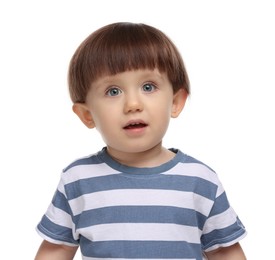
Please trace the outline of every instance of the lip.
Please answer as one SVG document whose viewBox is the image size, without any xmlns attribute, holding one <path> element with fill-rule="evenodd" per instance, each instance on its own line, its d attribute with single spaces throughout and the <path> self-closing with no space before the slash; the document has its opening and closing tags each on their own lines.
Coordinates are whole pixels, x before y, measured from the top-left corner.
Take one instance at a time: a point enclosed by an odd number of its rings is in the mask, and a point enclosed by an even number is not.
<svg viewBox="0 0 275 260">
<path fill-rule="evenodd" d="M 147 126 L 148 124 L 142 120 L 138 119 L 134 120 L 131 120 L 127 122 L 123 128 L 126 129 L 131 126 L 140 125 L 142 125 Z"/>
<path fill-rule="evenodd" d="M 128 134 L 135 135 L 144 133 L 144 132 L 148 125 L 145 121 L 138 119 L 134 120 L 131 120 L 126 123 L 123 128 Z"/>
</svg>

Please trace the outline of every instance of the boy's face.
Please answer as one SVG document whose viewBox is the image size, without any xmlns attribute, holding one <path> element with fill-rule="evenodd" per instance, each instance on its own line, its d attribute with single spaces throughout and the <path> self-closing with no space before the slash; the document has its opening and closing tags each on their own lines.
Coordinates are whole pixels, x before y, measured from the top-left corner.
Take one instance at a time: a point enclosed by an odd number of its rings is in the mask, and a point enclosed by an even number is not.
<svg viewBox="0 0 275 260">
<path fill-rule="evenodd" d="M 109 152 L 138 153 L 161 147 L 162 139 L 166 132 L 171 117 L 177 117 L 180 113 L 184 105 L 187 96 L 183 89 L 173 95 L 172 86 L 165 73 L 161 73 L 156 69 L 154 70 L 138 70 L 122 72 L 115 75 L 102 77 L 93 83 L 87 97 L 85 104 L 74 104 L 74 110 L 83 122 L 90 128 L 96 127 L 101 134 L 108 148 Z"/>
</svg>

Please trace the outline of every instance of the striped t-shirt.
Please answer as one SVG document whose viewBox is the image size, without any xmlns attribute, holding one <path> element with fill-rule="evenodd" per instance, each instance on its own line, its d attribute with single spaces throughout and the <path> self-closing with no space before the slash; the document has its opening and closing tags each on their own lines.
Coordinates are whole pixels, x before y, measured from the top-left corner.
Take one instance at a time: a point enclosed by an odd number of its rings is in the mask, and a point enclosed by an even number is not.
<svg viewBox="0 0 275 260">
<path fill-rule="evenodd" d="M 212 250 L 218 247 L 231 245 L 239 241 L 247 232 L 234 211 L 230 206 L 223 188 L 215 172 L 199 161 L 175 149 L 170 149 L 177 154 L 172 160 L 160 166 L 151 168 L 136 168 L 122 165 L 112 159 L 105 148 L 96 154 L 75 161 L 63 171 L 57 190 L 47 211 L 38 225 L 37 230 L 42 237 L 52 243 L 79 246 L 84 260 L 100 259 L 203 259 L 203 252 Z"/>
</svg>

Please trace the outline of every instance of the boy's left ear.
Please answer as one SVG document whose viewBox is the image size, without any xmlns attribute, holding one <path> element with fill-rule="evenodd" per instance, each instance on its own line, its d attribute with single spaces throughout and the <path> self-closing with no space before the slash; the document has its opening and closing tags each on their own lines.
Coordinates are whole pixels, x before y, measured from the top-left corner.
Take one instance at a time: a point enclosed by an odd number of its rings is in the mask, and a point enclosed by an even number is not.
<svg viewBox="0 0 275 260">
<path fill-rule="evenodd" d="M 179 89 L 174 95 L 173 100 L 173 104 L 171 113 L 171 117 L 173 118 L 177 118 L 180 114 L 184 107 L 187 99 L 188 94 L 187 93 L 184 89 Z"/>
</svg>

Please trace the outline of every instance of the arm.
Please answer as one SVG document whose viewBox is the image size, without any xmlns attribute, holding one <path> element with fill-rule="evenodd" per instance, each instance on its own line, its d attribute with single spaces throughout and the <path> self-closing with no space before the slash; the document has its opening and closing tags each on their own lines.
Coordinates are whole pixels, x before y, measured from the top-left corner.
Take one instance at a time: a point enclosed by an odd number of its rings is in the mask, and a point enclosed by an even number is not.
<svg viewBox="0 0 275 260">
<path fill-rule="evenodd" d="M 228 247 L 222 247 L 218 249 L 208 252 L 205 253 L 207 257 L 207 259 L 212 260 L 246 260 L 246 259 L 245 255 L 239 243 L 237 243 L 233 245 Z"/>
<path fill-rule="evenodd" d="M 71 260 L 73 259 L 78 247 L 74 247 L 62 245 L 59 245 L 48 242 L 44 240 L 41 244 L 36 255 L 35 260 Z"/>
</svg>

